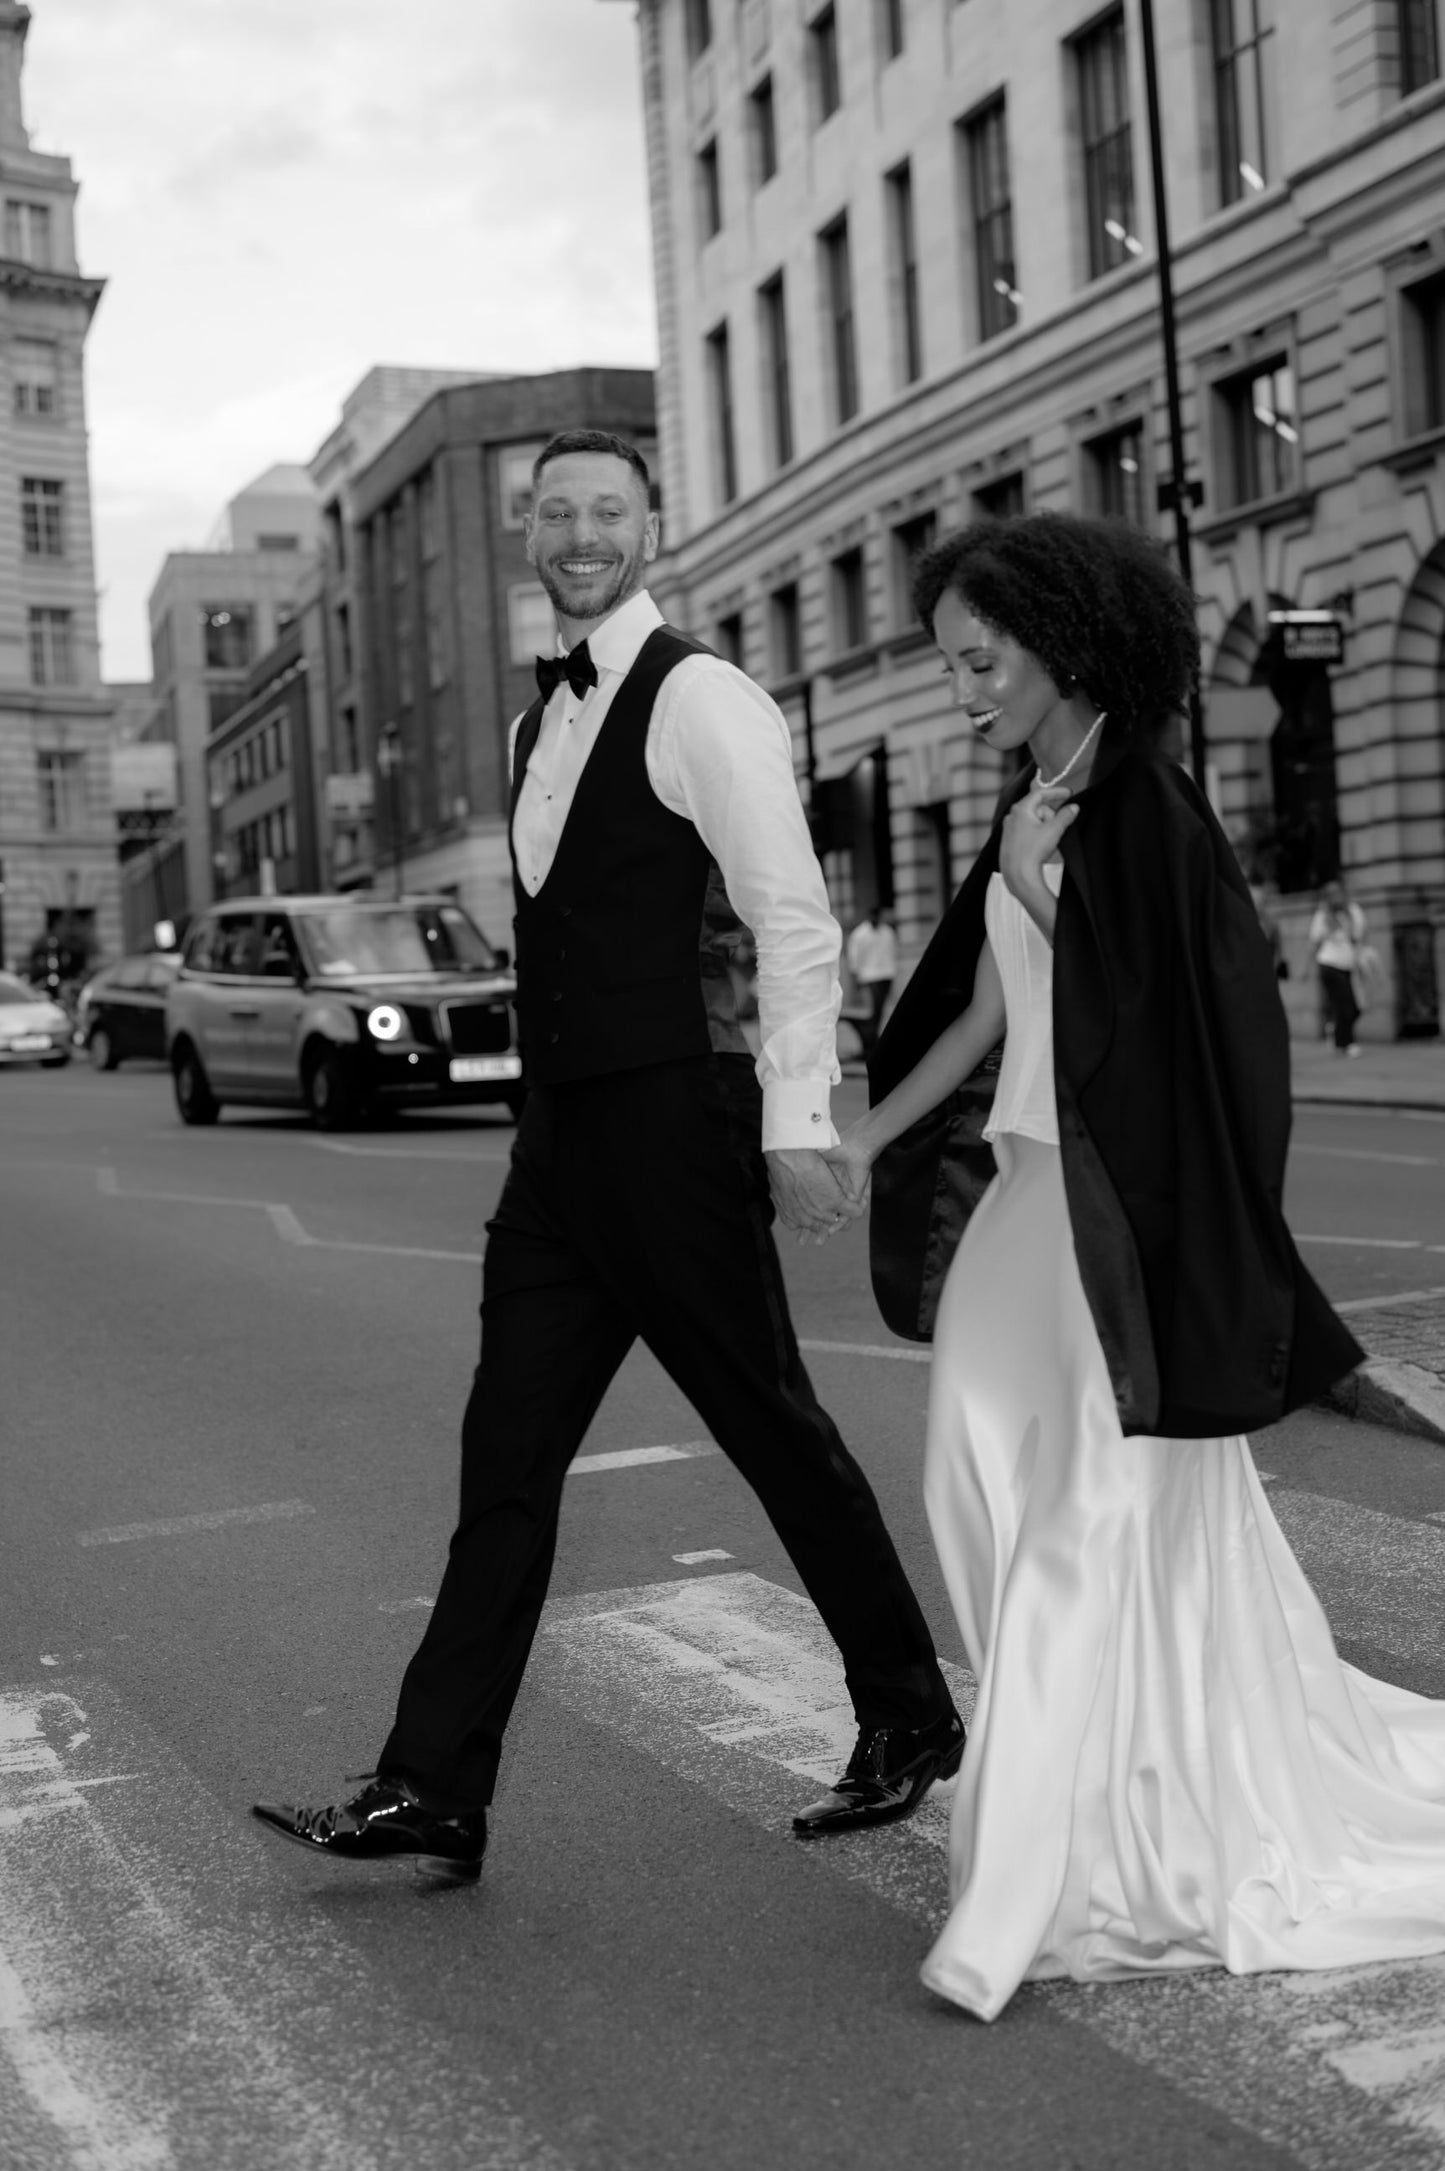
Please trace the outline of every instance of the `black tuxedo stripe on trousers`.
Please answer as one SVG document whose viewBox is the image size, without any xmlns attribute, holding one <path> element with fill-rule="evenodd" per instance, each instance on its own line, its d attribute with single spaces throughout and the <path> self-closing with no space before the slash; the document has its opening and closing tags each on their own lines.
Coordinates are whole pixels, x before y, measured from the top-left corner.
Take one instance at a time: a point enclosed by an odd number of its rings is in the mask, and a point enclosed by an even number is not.
<svg viewBox="0 0 1445 2171">
<path fill-rule="evenodd" d="M 867 1482 L 817 1399 L 799 1355 L 771 1230 L 772 1209 L 760 1139 L 762 1094 L 747 1059 L 712 1055 L 536 1089 L 523 1114 L 509 1174 L 489 1229 L 483 1280 L 481 1357 L 463 1423 L 460 1518 L 430 1623 L 407 1672 L 379 1770 L 406 1776 L 441 1807 L 464 1809 L 491 1801 L 502 1739 L 546 1598 L 566 1469 L 627 1351 L 639 1336 L 694 1405 L 716 1441 L 756 1492 L 841 1652 L 860 1724 L 920 1727 L 951 1708 L 929 1634 Z"/>
</svg>

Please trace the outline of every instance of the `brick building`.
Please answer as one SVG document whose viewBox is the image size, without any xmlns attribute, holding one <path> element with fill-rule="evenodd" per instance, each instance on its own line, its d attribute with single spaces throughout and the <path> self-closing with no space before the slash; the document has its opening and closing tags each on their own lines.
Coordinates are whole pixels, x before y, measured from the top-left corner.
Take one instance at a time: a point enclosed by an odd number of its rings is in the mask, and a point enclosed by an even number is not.
<svg viewBox="0 0 1445 2171">
<path fill-rule="evenodd" d="M 508 941 L 513 909 L 506 837 L 508 726 L 534 693 L 534 656 L 552 649 L 556 629 L 550 605 L 525 558 L 523 536 L 534 455 L 555 430 L 574 425 L 614 429 L 653 454 L 653 382 L 650 370 L 583 368 L 535 376 L 488 379 L 437 391 L 367 466 L 351 477 L 353 637 L 361 760 L 377 769 L 375 879 L 380 887 L 394 874 L 399 841 L 407 887 L 452 890 L 496 939 Z"/>
<path fill-rule="evenodd" d="M 642 0 L 639 17 L 660 333 L 658 411 L 668 550 L 657 584 L 673 615 L 730 651 L 785 701 L 839 912 L 892 892 L 914 949 L 979 845 L 1000 777 L 996 757 L 961 734 L 907 601 L 908 559 L 932 534 L 978 515 L 1047 506 L 1116 514 L 1168 534 L 1156 487 L 1169 468 L 1137 0 L 740 0 Z M 1438 1028 L 1445 898 L 1445 101 L 1437 0 L 1161 0 L 1155 8 L 1190 476 L 1202 492 L 1195 518 L 1211 788 L 1242 857 L 1275 877 L 1295 976 L 1286 989 L 1302 1030 L 1314 1017 L 1303 930 L 1316 884 L 1340 865 L 1371 918 L 1391 982 L 1366 1031 L 1428 1033 Z"/>
</svg>

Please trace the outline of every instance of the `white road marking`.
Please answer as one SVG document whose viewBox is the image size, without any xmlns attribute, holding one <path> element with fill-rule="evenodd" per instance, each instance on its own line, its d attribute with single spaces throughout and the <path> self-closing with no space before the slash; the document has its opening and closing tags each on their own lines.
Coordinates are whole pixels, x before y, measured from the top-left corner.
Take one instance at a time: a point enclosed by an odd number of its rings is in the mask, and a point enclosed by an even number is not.
<svg viewBox="0 0 1445 2171">
<path fill-rule="evenodd" d="M 416 1146 L 363 1146 L 310 1135 L 307 1142 L 321 1150 L 350 1157 L 401 1159 L 442 1162 L 487 1163 L 505 1163 L 511 1160 L 511 1147 L 496 1150 L 488 1148 L 473 1151 Z"/>
<path fill-rule="evenodd" d="M 720 1452 L 711 1441 L 698 1441 L 673 1445 L 658 1445 L 576 1456 L 569 1467 L 567 1476 L 694 1458 Z"/>
<path fill-rule="evenodd" d="M 399 1613 L 418 1610 L 433 1610 L 435 1599 L 419 1596 L 406 1599 L 381 1603 L 377 1609 L 385 1613 Z"/>
<path fill-rule="evenodd" d="M 947 1814 L 937 1788 L 908 1822 L 826 1842 L 792 1843 L 788 1821 L 807 1794 L 798 1781 L 828 1783 L 852 1746 L 854 1724 L 836 1651 L 808 1601 L 750 1573 L 736 1572 L 556 1601 L 548 1608 L 534 1658 L 534 1680 L 547 1695 L 614 1731 L 678 1775 L 805 1852 L 806 1869 L 854 1879 L 919 1923 L 919 1956 L 947 1909 Z M 1158 2071 L 1176 2087 L 1283 2149 L 1310 2171 L 1417 2171 L 1422 2137 L 1445 2131 L 1445 1960 L 1317 1974 L 1232 1978 L 1220 1971 L 1112 1985 L 1047 1984 L 1023 1992 Z M 961 1668 L 945 1667 L 961 1708 L 970 1710 L 972 1682 Z M 1376 1642 L 1387 1641 L 1395 1622 L 1387 1616 L 1366 1623 Z M 1337 1523 L 1357 1513 L 1348 1503 L 1332 1502 Z M 1432 1619 L 1434 1653 L 1440 1650 L 1439 1622 Z"/>
<path fill-rule="evenodd" d="M 1396 1250 L 1434 1250 L 1443 1248 L 1426 1244 L 1423 1239 L 1392 1239 L 1375 1237 L 1297 1233 L 1295 1239 L 1296 1243 L 1323 1246 Z"/>
<path fill-rule="evenodd" d="M 846 1355 L 924 1363 L 931 1362 L 932 1348 L 837 1342 L 815 1339 L 800 1339 L 798 1347 L 804 1352 Z"/>
<path fill-rule="evenodd" d="M 284 1520 L 313 1515 L 316 1511 L 310 1504 L 294 1500 L 204 1511 L 182 1516 L 96 1529 L 76 1534 L 79 1545 L 90 1547 L 180 1535 L 232 1525 Z"/>
<path fill-rule="evenodd" d="M 1436 1157 L 1342 1148 L 1294 1142 L 1290 1150 L 1295 1153 L 1324 1157 L 1416 1167 L 1445 1167 L 1445 1162 Z"/>
<path fill-rule="evenodd" d="M 402 2160 L 443 2171 L 567 2171 L 559 2156 L 506 2112 L 474 2061 L 434 2042 L 343 1928 L 338 1934 L 276 1852 L 257 1876 L 260 1841 L 199 1788 L 187 1770 L 95 1685 L 80 1704 L 43 1686 L 0 1690 L 0 2163 L 39 2171 L 381 2171 Z M 336 2020 L 360 2004 L 376 2025 L 358 2035 Z"/>
<path fill-rule="evenodd" d="M 719 1548 L 710 1548 L 676 1554 L 672 1558 L 676 1563 L 684 1565 L 693 1565 L 715 1560 L 727 1560 L 734 1557 L 731 1553 Z"/>
<path fill-rule="evenodd" d="M 1336 1301 L 1333 1306 L 1337 1312 L 1347 1315 L 1397 1306 L 1407 1306 L 1440 1300 L 1445 1294 L 1445 1283 L 1426 1289 L 1387 1293 L 1370 1297 Z"/>
</svg>

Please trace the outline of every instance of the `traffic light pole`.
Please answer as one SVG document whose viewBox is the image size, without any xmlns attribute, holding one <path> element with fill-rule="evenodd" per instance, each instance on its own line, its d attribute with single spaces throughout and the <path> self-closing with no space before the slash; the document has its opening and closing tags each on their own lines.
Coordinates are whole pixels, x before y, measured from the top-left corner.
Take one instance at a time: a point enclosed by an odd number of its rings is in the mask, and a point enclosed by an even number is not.
<svg viewBox="0 0 1445 2171">
<path fill-rule="evenodd" d="M 1182 404 L 1179 374 L 1175 306 L 1165 180 L 1152 0 L 1140 0 L 1154 216 L 1169 433 L 1171 476 L 1159 491 L 1159 505 L 1173 510 L 1178 572 L 1192 595 L 1194 591 L 1190 510 L 1199 500 L 1199 486 L 1186 476 Z M 1191 771 L 1200 789 L 1205 790 L 1207 758 L 1202 699 L 1197 681 L 1191 685 L 1189 707 Z"/>
</svg>

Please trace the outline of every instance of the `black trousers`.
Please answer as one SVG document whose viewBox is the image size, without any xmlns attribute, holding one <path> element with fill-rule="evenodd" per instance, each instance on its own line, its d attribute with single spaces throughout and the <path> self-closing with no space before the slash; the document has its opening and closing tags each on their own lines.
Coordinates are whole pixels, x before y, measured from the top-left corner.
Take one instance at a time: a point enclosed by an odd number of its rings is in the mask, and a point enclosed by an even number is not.
<svg viewBox="0 0 1445 2171">
<path fill-rule="evenodd" d="M 1320 979 L 1331 1019 L 1335 1047 L 1341 1051 L 1353 1044 L 1356 1024 L 1361 1013 L 1355 995 L 1352 975 L 1348 969 L 1323 965 L 1319 966 Z"/>
<path fill-rule="evenodd" d="M 639 1335 L 694 1405 L 718 1444 L 754 1488 L 840 1650 L 859 1724 L 921 1727 L 951 1708 L 928 1630 L 866 1481 L 816 1397 L 798 1353 L 771 1231 L 772 1209 L 760 1140 L 760 1091 L 746 1057 L 673 1063 L 531 1093 L 485 1250 L 481 1355 L 462 1427 L 461 1513 L 433 1614 L 407 1672 L 378 1770 L 405 1777 L 440 1808 L 465 1809 L 491 1801 L 502 1741 L 546 1597 L 566 1470 L 620 1364 Z"/>
</svg>

